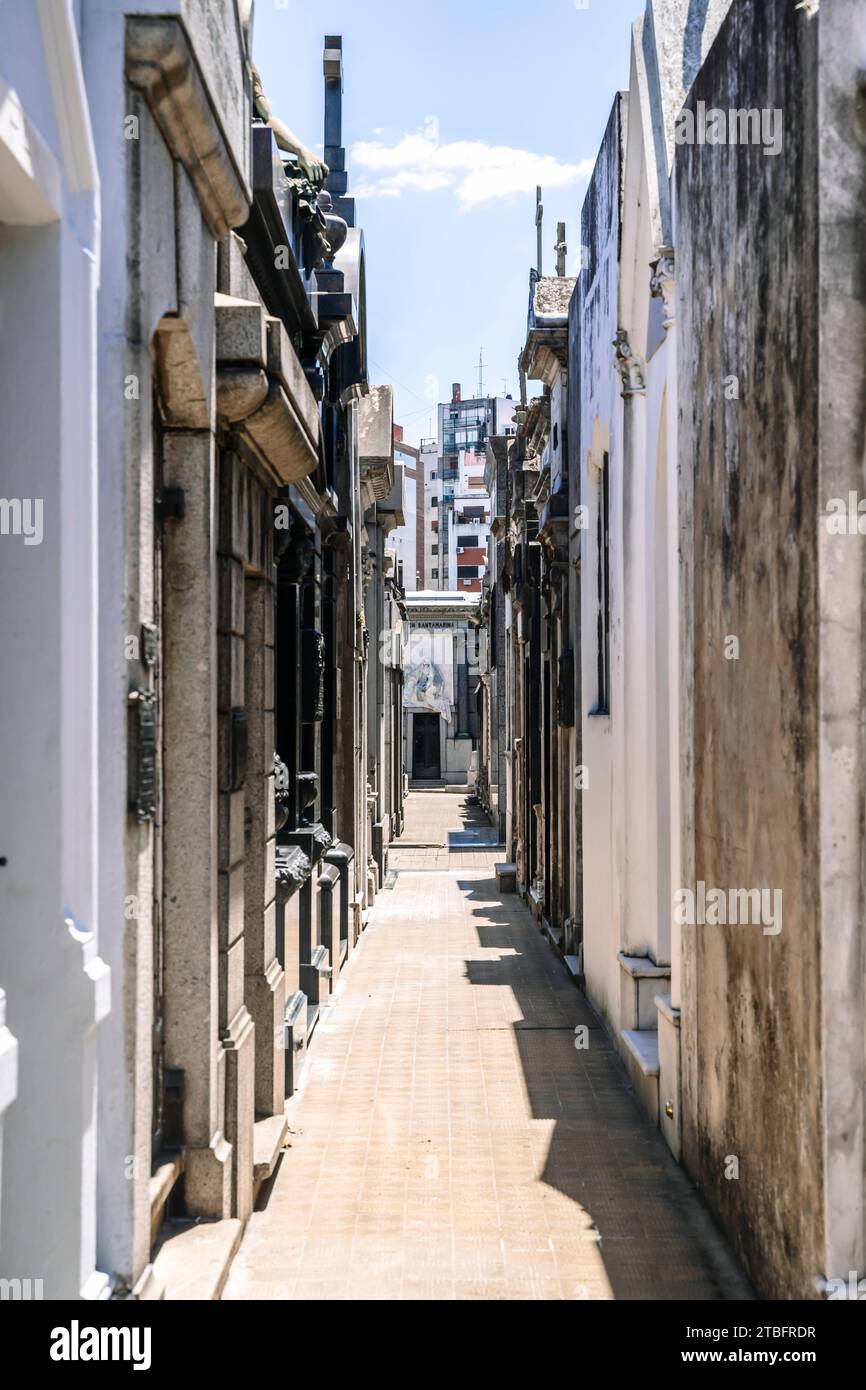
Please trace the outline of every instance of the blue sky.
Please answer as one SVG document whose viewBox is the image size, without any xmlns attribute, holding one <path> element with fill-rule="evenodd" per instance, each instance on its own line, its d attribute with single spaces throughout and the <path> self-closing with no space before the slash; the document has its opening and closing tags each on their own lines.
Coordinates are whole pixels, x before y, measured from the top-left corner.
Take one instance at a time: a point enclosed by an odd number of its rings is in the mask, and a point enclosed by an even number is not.
<svg viewBox="0 0 866 1390">
<path fill-rule="evenodd" d="M 323 122 L 322 48 L 325 33 L 342 34 L 345 77 L 343 128 L 350 188 L 358 197 L 358 220 L 366 235 L 370 380 L 394 384 L 396 418 L 411 442 L 435 433 L 435 405 L 460 380 L 466 396 L 477 391 L 479 349 L 483 347 L 485 393 L 518 392 L 517 357 L 525 334 L 529 271 L 535 260 L 535 183 L 544 185 L 544 271 L 553 274 L 556 223 L 566 221 L 571 274 L 579 260 L 579 212 L 615 92 L 628 85 L 630 22 L 642 12 L 642 0 L 590 0 L 585 8 L 567 0 L 319 0 L 255 0 L 254 55 L 272 106 L 306 143 L 321 150 Z"/>
</svg>

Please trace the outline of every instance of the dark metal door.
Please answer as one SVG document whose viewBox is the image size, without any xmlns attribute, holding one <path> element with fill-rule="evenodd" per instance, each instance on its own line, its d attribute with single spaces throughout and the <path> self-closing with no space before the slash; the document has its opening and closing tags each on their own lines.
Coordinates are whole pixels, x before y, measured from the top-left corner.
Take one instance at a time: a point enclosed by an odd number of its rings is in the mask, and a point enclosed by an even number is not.
<svg viewBox="0 0 866 1390">
<path fill-rule="evenodd" d="M 441 775 L 440 766 L 440 716 L 436 714 L 421 713 L 415 712 L 413 720 L 413 776 L 417 779 L 439 779 Z"/>
</svg>

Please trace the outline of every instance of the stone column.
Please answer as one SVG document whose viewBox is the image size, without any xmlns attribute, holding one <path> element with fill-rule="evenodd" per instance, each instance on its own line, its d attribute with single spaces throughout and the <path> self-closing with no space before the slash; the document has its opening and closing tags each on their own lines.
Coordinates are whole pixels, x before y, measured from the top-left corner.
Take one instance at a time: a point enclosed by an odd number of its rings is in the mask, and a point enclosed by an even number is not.
<svg viewBox="0 0 866 1390">
<path fill-rule="evenodd" d="M 215 541 L 215 465 L 213 436 L 207 431 L 169 431 L 164 438 L 163 484 L 184 490 L 185 518 L 167 529 L 164 544 L 164 659 L 165 673 L 164 740 L 165 749 L 164 798 L 165 1065 L 182 1073 L 182 1138 L 185 1154 L 185 1198 L 191 1215 L 221 1218 L 231 1213 L 232 1148 L 225 1138 L 225 1058 L 218 1039 L 219 971 L 217 904 L 217 703 Z"/>
<path fill-rule="evenodd" d="M 650 680 L 646 570 L 645 480 L 646 468 L 646 398 L 643 365 L 633 353 L 624 330 L 620 329 L 616 341 L 616 359 L 623 386 L 622 502 L 624 707 L 619 725 L 623 732 L 624 800 L 625 837 L 624 904 L 621 927 L 621 948 L 627 955 L 650 955 L 658 963 L 658 930 L 653 914 L 646 913 L 646 903 L 656 903 L 656 861 L 650 850 L 650 836 L 646 808 L 650 801 L 651 775 Z"/>
<path fill-rule="evenodd" d="M 255 1025 L 255 1111 L 264 1117 L 283 1113 L 285 1099 L 285 1056 L 283 1042 L 283 1022 L 286 998 L 286 979 L 276 954 L 274 747 L 274 681 L 273 677 L 274 593 L 272 584 L 266 578 L 249 578 L 245 586 L 246 627 L 245 670 L 248 746 L 246 781 L 246 811 L 249 834 L 245 886 L 245 962 L 247 999 Z"/>
<path fill-rule="evenodd" d="M 217 643 L 218 861 L 219 1037 L 225 1057 L 225 1137 L 233 1146 L 232 1213 L 245 1220 L 252 1208 L 254 1128 L 255 1028 L 245 1000 L 246 950 L 245 932 L 246 918 L 247 831 L 245 811 L 256 793 L 249 788 L 249 717 L 261 697 L 261 690 L 245 691 L 246 602 L 227 614 L 233 630 L 224 631 L 220 617 Z M 218 546 L 220 563 L 245 595 L 244 568 L 255 551 L 255 537 L 262 510 L 261 491 L 237 455 L 228 449 L 220 453 Z M 256 856 L 250 863 L 251 873 L 263 869 Z M 255 853 L 250 835 L 251 855 Z"/>
</svg>

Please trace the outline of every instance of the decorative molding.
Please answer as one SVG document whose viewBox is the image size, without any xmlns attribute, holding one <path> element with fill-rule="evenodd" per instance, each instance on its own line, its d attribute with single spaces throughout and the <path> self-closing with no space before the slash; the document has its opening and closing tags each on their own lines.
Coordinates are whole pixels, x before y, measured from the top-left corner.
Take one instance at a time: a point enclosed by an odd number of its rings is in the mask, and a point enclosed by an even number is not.
<svg viewBox="0 0 866 1390">
<path fill-rule="evenodd" d="M 219 365 L 216 377 L 217 413 L 233 424 L 241 422 L 261 406 L 268 393 L 269 381 L 264 369 L 253 364 L 245 366 Z"/>
<path fill-rule="evenodd" d="M 299 847 L 277 845 L 275 853 L 275 882 L 277 899 L 282 905 L 290 895 L 304 884 L 311 875 L 312 865 L 309 858 Z"/>
<path fill-rule="evenodd" d="M 63 211 L 62 170 L 59 162 L 41 134 L 29 118 L 18 93 L 8 86 L 0 76 L 0 223 L 31 226 L 48 225 L 59 220 Z"/>
<path fill-rule="evenodd" d="M 165 315 L 160 322 L 154 335 L 152 347 L 161 415 L 169 426 L 196 429 L 209 429 L 211 422 L 207 391 L 201 375 L 199 360 L 187 321 L 181 316 Z"/>
<path fill-rule="evenodd" d="M 195 188 L 203 214 L 214 237 L 220 240 L 231 228 L 243 225 L 249 217 L 250 193 L 238 169 L 181 21 L 177 17 L 133 16 L 126 19 L 125 70 L 129 84 L 141 92 L 173 156 L 183 164 Z"/>
<path fill-rule="evenodd" d="M 642 360 L 633 352 L 629 342 L 627 332 L 624 328 L 619 328 L 612 345 L 615 351 L 615 362 L 623 383 L 622 395 L 626 397 L 631 395 L 644 393 L 646 388 Z"/>
<path fill-rule="evenodd" d="M 319 463 L 320 433 L 318 406 L 281 321 L 267 315 L 260 304 L 217 294 L 216 298 L 217 412 L 232 425 L 239 425 L 243 434 L 281 484 L 299 484 L 315 471 Z"/>
<path fill-rule="evenodd" d="M 74 195 L 84 192 L 96 193 L 99 182 L 87 96 L 72 5 L 49 0 L 37 0 L 37 9 L 67 184 Z"/>
<path fill-rule="evenodd" d="M 278 383 L 271 378 L 267 395 L 261 405 L 243 421 L 244 432 L 249 434 L 259 453 L 274 471 L 282 484 L 299 483 L 315 470 L 319 461 L 318 451 L 310 442 L 292 402 Z"/>
</svg>

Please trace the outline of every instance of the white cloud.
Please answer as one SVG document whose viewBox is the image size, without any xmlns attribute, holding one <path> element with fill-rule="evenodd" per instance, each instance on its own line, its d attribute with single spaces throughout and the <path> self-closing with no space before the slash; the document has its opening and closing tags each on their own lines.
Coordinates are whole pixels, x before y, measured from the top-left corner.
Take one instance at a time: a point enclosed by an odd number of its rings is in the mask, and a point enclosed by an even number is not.
<svg viewBox="0 0 866 1390">
<path fill-rule="evenodd" d="M 365 172 L 362 184 L 354 190 L 358 196 L 401 197 L 404 190 L 431 191 L 454 188 L 462 208 L 467 209 L 492 201 L 534 191 L 537 185 L 547 188 L 566 186 L 589 178 L 594 162 L 588 159 L 575 164 L 562 163 L 551 155 L 541 155 L 513 147 L 469 140 L 441 142 L 438 120 L 429 115 L 420 130 L 404 136 L 394 144 L 388 145 L 379 140 L 356 142 L 351 151 L 352 164 Z"/>
</svg>

